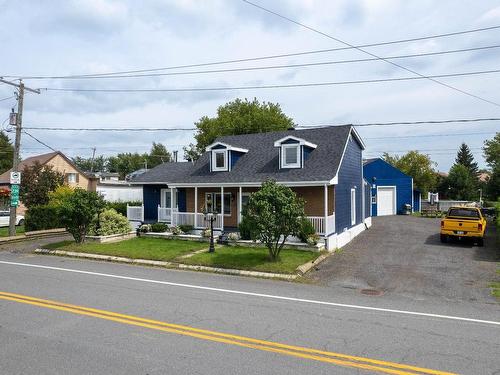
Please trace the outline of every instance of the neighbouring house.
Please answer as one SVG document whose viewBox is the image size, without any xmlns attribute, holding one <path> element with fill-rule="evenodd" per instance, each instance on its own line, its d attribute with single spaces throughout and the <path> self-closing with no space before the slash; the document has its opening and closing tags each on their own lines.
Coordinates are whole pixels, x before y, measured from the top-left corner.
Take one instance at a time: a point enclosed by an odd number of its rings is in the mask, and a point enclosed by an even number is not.
<svg viewBox="0 0 500 375">
<path fill-rule="evenodd" d="M 119 173 L 107 172 L 94 172 L 93 175 L 97 180 L 96 191 L 103 196 L 106 201 L 113 202 L 142 202 L 143 196 L 142 186 L 132 185 L 127 181 L 119 179 Z"/>
<path fill-rule="evenodd" d="M 380 158 L 364 159 L 363 166 L 363 171 L 364 177 L 371 185 L 371 216 L 380 216 L 393 215 L 405 213 L 405 206 L 410 204 L 412 212 L 419 212 L 421 205 L 421 192 L 413 186 L 413 178 Z"/>
<path fill-rule="evenodd" d="M 164 163 L 135 178 L 131 184 L 143 185 L 143 207 L 132 214 L 146 222 L 161 221 L 176 225 L 188 224 L 200 229 L 207 227 L 203 214 L 215 210 L 218 214 L 214 225 L 220 230 L 236 230 L 241 220 L 241 210 L 251 193 L 257 191 L 264 181 L 271 179 L 289 187 L 305 200 L 305 213 L 325 242 L 326 248 L 331 249 L 342 246 L 371 224 L 369 205 L 370 186 L 363 178 L 362 152 L 366 147 L 354 127 L 348 125 L 304 130 L 295 130 L 220 137 L 208 147 L 200 159 L 193 163 Z"/>
<path fill-rule="evenodd" d="M 63 173 L 65 178 L 65 181 L 69 186 L 82 188 L 86 190 L 92 191 L 96 190 L 97 179 L 81 170 L 66 156 L 60 151 L 34 156 L 25 159 L 20 162 L 18 170 L 22 172 L 25 167 L 29 167 L 37 163 L 52 166 L 54 170 Z M 0 175 L 0 187 L 8 188 L 10 185 L 10 174 L 11 170 L 9 170 Z M 25 208 L 22 204 L 18 207 L 20 212 L 24 212 Z"/>
</svg>

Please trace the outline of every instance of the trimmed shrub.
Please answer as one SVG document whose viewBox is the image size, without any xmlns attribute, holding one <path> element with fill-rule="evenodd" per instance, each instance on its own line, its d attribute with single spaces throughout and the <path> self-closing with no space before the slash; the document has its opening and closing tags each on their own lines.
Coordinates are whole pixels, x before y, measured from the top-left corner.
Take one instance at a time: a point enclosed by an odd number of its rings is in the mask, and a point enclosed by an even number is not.
<svg viewBox="0 0 500 375">
<path fill-rule="evenodd" d="M 243 216 L 241 221 L 238 227 L 240 234 L 241 239 L 246 240 L 250 240 L 255 239 L 257 234 L 255 232 L 254 228 L 251 224 L 249 220 L 249 219 L 244 216 Z"/>
<path fill-rule="evenodd" d="M 188 233 L 192 231 L 195 228 L 191 225 L 183 224 L 185 225 L 179 225 L 180 230 L 185 233 Z"/>
<path fill-rule="evenodd" d="M 110 209 L 114 209 L 119 213 L 126 217 L 127 215 L 127 204 L 130 206 L 141 206 L 143 202 L 137 201 L 127 201 L 123 202 L 119 201 L 121 202 L 106 202 L 106 208 Z"/>
<path fill-rule="evenodd" d="M 25 215 L 25 231 L 32 231 L 59 228 L 65 227 L 61 220 L 61 214 L 60 207 L 56 206 L 46 205 L 40 206 L 33 206 L 29 208 Z"/>
<path fill-rule="evenodd" d="M 158 223 L 151 224 L 151 231 L 154 232 L 158 233 L 162 233 L 167 231 L 168 227 L 165 223 L 158 222 Z"/>
<path fill-rule="evenodd" d="M 201 234 L 203 236 L 201 237 L 210 238 L 211 234 L 211 230 L 209 228 L 205 228 L 202 232 Z"/>
<path fill-rule="evenodd" d="M 308 245 L 312 246 L 316 245 L 319 242 L 320 236 L 316 233 L 309 236 L 306 241 Z"/>
<path fill-rule="evenodd" d="M 229 233 L 227 237 L 230 242 L 235 242 L 239 240 L 240 238 L 239 234 L 235 232 L 230 232 L 232 233 Z"/>
<path fill-rule="evenodd" d="M 298 236 L 302 242 L 307 243 L 308 238 L 313 235 L 317 233 L 312 223 L 306 218 L 302 218 L 301 221 L 301 228 Z"/>
<path fill-rule="evenodd" d="M 120 214 L 114 209 L 106 209 L 96 217 L 89 231 L 90 235 L 106 236 L 116 234 L 124 234 L 129 233 L 132 229 L 126 217 Z"/>
<path fill-rule="evenodd" d="M 152 225 L 150 224 L 142 224 L 138 229 L 139 232 L 142 233 L 147 233 L 152 231 Z"/>
</svg>

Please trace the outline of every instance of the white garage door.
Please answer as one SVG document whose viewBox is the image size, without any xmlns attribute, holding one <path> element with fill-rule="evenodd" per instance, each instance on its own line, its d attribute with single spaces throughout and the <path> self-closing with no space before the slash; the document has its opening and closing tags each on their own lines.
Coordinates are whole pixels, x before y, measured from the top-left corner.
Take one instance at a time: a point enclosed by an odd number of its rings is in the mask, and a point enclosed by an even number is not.
<svg viewBox="0 0 500 375">
<path fill-rule="evenodd" d="M 394 215 L 396 214 L 395 205 L 395 198 L 396 194 L 395 187 L 378 187 L 377 196 L 377 216 Z"/>
</svg>

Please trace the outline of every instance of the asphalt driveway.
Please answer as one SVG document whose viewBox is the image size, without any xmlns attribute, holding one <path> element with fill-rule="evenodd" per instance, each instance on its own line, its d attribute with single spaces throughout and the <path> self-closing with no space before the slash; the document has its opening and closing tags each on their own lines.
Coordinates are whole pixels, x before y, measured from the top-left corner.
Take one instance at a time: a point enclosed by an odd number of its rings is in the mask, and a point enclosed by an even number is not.
<svg viewBox="0 0 500 375">
<path fill-rule="evenodd" d="M 495 299 L 490 294 L 487 284 L 500 277 L 495 273 L 500 257 L 500 252 L 495 242 L 496 231 L 493 225 L 489 225 L 484 247 L 478 247 L 469 242 L 454 242 L 442 244 L 439 238 L 440 219 L 435 219 L 405 216 L 373 217 L 373 226 L 356 238 L 337 253 L 319 265 L 319 269 L 311 272 L 308 277 L 326 286 L 350 288 L 357 290 L 372 289 L 388 294 L 399 294 L 414 298 L 423 298 L 430 296 L 456 300 L 478 301 L 488 303 L 495 303 Z"/>
</svg>

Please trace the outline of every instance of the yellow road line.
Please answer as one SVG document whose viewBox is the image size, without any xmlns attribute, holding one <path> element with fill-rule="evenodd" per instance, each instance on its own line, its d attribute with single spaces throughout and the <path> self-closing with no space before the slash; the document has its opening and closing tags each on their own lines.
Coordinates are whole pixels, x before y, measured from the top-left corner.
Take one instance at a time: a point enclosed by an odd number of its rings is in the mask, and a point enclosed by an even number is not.
<svg viewBox="0 0 500 375">
<path fill-rule="evenodd" d="M 329 363 L 347 367 L 351 367 L 397 375 L 418 375 L 422 374 L 445 375 L 457 375 L 452 373 L 389 362 L 367 358 L 352 356 L 344 354 L 324 351 L 251 338 L 195 328 L 153 320 L 75 305 L 67 304 L 55 301 L 41 299 L 12 293 L 0 292 L 0 299 L 22 303 L 104 319 L 121 323 L 143 327 L 156 330 L 194 337 L 202 339 L 287 355 Z"/>
</svg>

